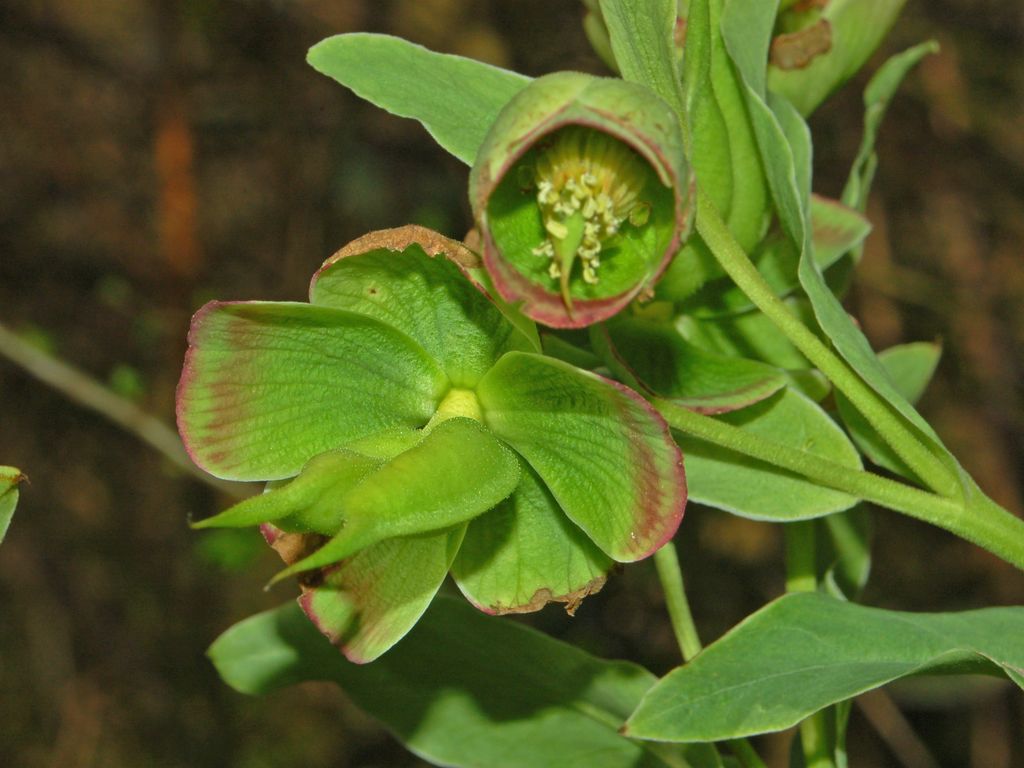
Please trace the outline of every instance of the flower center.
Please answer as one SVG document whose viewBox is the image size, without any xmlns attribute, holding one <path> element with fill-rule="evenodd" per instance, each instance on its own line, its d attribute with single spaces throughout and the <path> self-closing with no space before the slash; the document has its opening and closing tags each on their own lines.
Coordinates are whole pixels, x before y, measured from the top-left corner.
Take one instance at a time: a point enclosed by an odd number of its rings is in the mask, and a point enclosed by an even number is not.
<svg viewBox="0 0 1024 768">
<path fill-rule="evenodd" d="M 571 306 L 568 286 L 573 264 L 578 258 L 582 266 L 582 279 L 589 284 L 597 284 L 601 252 L 608 240 L 617 234 L 627 218 L 639 223 L 648 206 L 638 200 L 645 183 L 647 167 L 644 161 L 625 144 L 602 132 L 573 126 L 554 134 L 552 143 L 537 155 L 534 177 L 546 238 L 532 253 L 551 259 L 548 273 L 552 279 L 560 281 L 563 299 L 567 307 Z"/>
</svg>

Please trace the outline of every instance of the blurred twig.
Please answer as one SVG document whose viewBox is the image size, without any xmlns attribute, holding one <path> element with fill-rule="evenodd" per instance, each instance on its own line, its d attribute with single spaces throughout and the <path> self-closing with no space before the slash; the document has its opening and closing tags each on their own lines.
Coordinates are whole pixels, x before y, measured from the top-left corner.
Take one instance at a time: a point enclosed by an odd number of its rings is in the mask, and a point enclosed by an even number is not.
<svg viewBox="0 0 1024 768">
<path fill-rule="evenodd" d="M 865 717 L 882 739 L 889 747 L 902 765 L 908 768 L 938 768 L 939 764 L 890 697 L 884 691 L 876 690 L 857 697 L 856 703 Z"/>
<path fill-rule="evenodd" d="M 36 378 L 75 402 L 98 413 L 151 446 L 179 468 L 217 490 L 238 498 L 251 495 L 245 486 L 213 478 L 195 466 L 185 451 L 176 432 L 160 420 L 144 411 L 132 402 L 117 395 L 87 374 L 25 342 L 5 326 L 0 323 L 0 354 Z"/>
</svg>

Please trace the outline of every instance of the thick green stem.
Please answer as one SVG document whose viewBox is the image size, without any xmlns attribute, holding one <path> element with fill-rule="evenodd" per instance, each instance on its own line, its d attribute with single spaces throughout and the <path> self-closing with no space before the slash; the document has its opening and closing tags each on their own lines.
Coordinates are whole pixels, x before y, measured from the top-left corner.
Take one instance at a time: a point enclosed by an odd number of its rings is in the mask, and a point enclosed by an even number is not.
<svg viewBox="0 0 1024 768">
<path fill-rule="evenodd" d="M 816 541 L 814 521 L 801 521 L 785 525 L 786 543 L 786 588 L 788 592 L 812 592 L 817 589 L 818 581 L 816 562 Z M 803 720 L 800 725 L 800 737 L 805 765 L 809 768 L 835 768 L 829 745 L 828 723 L 825 711 L 819 711 Z"/>
<path fill-rule="evenodd" d="M 662 587 L 672 627 L 684 660 L 688 662 L 701 651 L 701 644 L 685 592 L 685 587 L 682 574 L 674 544 L 670 541 L 654 554 L 655 565 Z"/>
<path fill-rule="evenodd" d="M 946 498 L 861 470 L 849 467 L 759 436 L 719 420 L 693 412 L 666 400 L 654 399 L 652 403 L 672 427 L 687 434 L 797 474 L 824 486 L 902 513 L 945 529 L 985 549 L 1024 570 L 1024 521 L 996 505 L 979 492 L 962 500 Z"/>
<path fill-rule="evenodd" d="M 685 592 L 685 585 L 675 546 L 669 542 L 655 553 L 654 557 L 656 568 L 665 598 L 672 627 L 684 661 L 688 662 L 701 651 L 702 647 Z M 725 742 L 730 749 L 745 768 L 768 768 L 746 739 L 735 739 Z"/>
<path fill-rule="evenodd" d="M 698 190 L 697 217 L 698 231 L 723 268 L 747 296 L 826 377 L 842 392 L 926 485 L 942 495 L 952 497 L 961 493 L 959 481 L 952 470 L 923 443 L 900 415 L 794 315 L 763 278 L 736 240 L 708 197 Z"/>
</svg>

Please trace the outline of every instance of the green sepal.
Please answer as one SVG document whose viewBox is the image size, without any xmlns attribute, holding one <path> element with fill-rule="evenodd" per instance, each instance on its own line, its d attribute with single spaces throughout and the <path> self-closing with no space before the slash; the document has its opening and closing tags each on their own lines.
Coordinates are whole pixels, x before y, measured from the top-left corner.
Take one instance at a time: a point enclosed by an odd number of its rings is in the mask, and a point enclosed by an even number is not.
<svg viewBox="0 0 1024 768">
<path fill-rule="evenodd" d="M 339 532 L 314 553 L 291 565 L 274 578 L 275 583 L 290 575 L 336 563 L 375 543 L 386 539 L 442 530 L 464 522 L 490 509 L 508 496 L 518 484 L 520 471 L 517 458 L 476 421 L 460 417 L 446 420 L 434 427 L 420 443 L 386 463 L 338 498 L 337 503 L 342 512 L 343 522 Z"/>
<path fill-rule="evenodd" d="M 334 567 L 325 570 L 322 583 L 304 592 L 298 601 L 315 626 L 354 663 L 367 663 L 375 660 L 405 636 L 427 609 L 445 578 L 459 549 L 466 527 L 464 523 L 446 531 L 389 539 L 368 547 Z"/>
<path fill-rule="evenodd" d="M 340 502 L 344 495 L 380 466 L 383 462 L 349 450 L 340 449 L 319 454 L 308 462 L 297 477 L 285 484 L 245 500 L 216 515 L 194 523 L 194 529 L 244 527 L 270 522 L 289 532 L 314 533 L 329 536 L 336 534 L 344 518 L 344 509 Z"/>
<path fill-rule="evenodd" d="M 481 382 L 477 392 L 489 427 L 524 458 L 543 481 L 566 514 L 611 558 L 624 563 L 648 556 L 672 537 L 680 522 L 686 502 L 686 486 L 682 457 L 662 418 L 643 398 L 625 386 L 551 358 L 516 352 L 505 355 Z"/>
<path fill-rule="evenodd" d="M 20 470 L 9 466 L 0 466 L 0 543 L 3 542 L 13 516 L 19 498 L 18 485 L 27 478 Z"/>
<path fill-rule="evenodd" d="M 526 327 L 524 333 L 507 322 L 501 311 L 475 281 L 471 271 L 480 266 L 479 257 L 466 246 L 423 227 L 411 226 L 372 232 L 346 245 L 326 262 L 311 279 L 310 300 L 313 304 L 342 309 L 373 317 L 407 334 L 438 362 L 454 386 L 467 388 L 474 386 L 499 356 L 508 350 L 538 351 L 535 328 Z"/>
<path fill-rule="evenodd" d="M 198 465 L 218 477 L 239 480 L 270 480 L 294 476 L 312 456 L 401 427 L 417 428 L 427 424 L 450 383 L 436 362 L 408 336 L 376 319 L 337 309 L 298 303 L 250 302 L 226 303 L 210 302 L 195 315 L 189 335 L 189 346 L 177 394 L 178 427 L 189 453 Z"/>
<path fill-rule="evenodd" d="M 471 521 L 451 572 L 460 590 L 478 609 L 491 614 L 520 613 L 539 610 L 550 602 L 563 602 L 571 613 L 585 597 L 600 590 L 613 563 L 574 523 L 570 522 L 541 480 L 529 466 L 524 466 L 519 484 L 511 496 L 492 510 Z"/>
</svg>

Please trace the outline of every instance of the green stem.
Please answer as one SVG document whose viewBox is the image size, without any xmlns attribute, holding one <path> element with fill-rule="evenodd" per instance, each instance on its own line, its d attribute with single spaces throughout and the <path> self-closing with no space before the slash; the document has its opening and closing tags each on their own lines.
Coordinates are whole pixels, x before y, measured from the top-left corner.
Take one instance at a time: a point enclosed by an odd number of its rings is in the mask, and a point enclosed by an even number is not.
<svg viewBox="0 0 1024 768">
<path fill-rule="evenodd" d="M 799 521 L 785 525 L 786 559 L 786 592 L 811 592 L 817 590 L 816 555 L 815 549 L 816 543 L 814 521 Z"/>
<path fill-rule="evenodd" d="M 842 392 L 926 485 L 942 495 L 953 497 L 960 493 L 959 481 L 951 469 L 924 444 L 900 415 L 794 315 L 763 278 L 732 234 L 712 203 L 703 192 L 698 191 L 697 206 L 697 230 L 723 268 L 746 295 L 825 376 Z"/>
<path fill-rule="evenodd" d="M 672 427 L 687 434 L 797 474 L 824 486 L 902 513 L 942 528 L 984 548 L 1024 571 L 1024 521 L 999 507 L 979 492 L 963 500 L 945 498 L 872 473 L 842 465 L 807 452 L 778 443 L 719 420 L 690 411 L 667 400 L 653 399 L 652 403 Z"/>
<path fill-rule="evenodd" d="M 654 560 L 656 568 L 662 587 L 673 631 L 684 660 L 688 662 L 701 651 L 701 644 L 685 592 L 685 586 L 675 547 L 673 542 L 669 542 L 655 553 Z"/>
<path fill-rule="evenodd" d="M 657 551 L 654 556 L 656 569 L 666 601 L 672 627 L 684 661 L 688 662 L 700 652 L 702 647 L 685 592 L 685 584 L 674 544 L 670 541 Z M 730 749 L 745 768 L 768 768 L 746 739 L 734 739 L 726 742 Z"/>
<path fill-rule="evenodd" d="M 745 768 L 768 768 L 764 762 L 746 739 L 737 739 L 727 742 L 728 746 L 740 763 Z"/>
<path fill-rule="evenodd" d="M 785 526 L 786 548 L 786 592 L 812 592 L 817 589 L 818 581 L 816 562 L 816 551 L 815 522 L 811 520 L 792 523 Z M 800 725 L 800 739 L 806 768 L 836 768 L 830 752 L 826 712 L 822 710 L 804 719 Z"/>
</svg>

